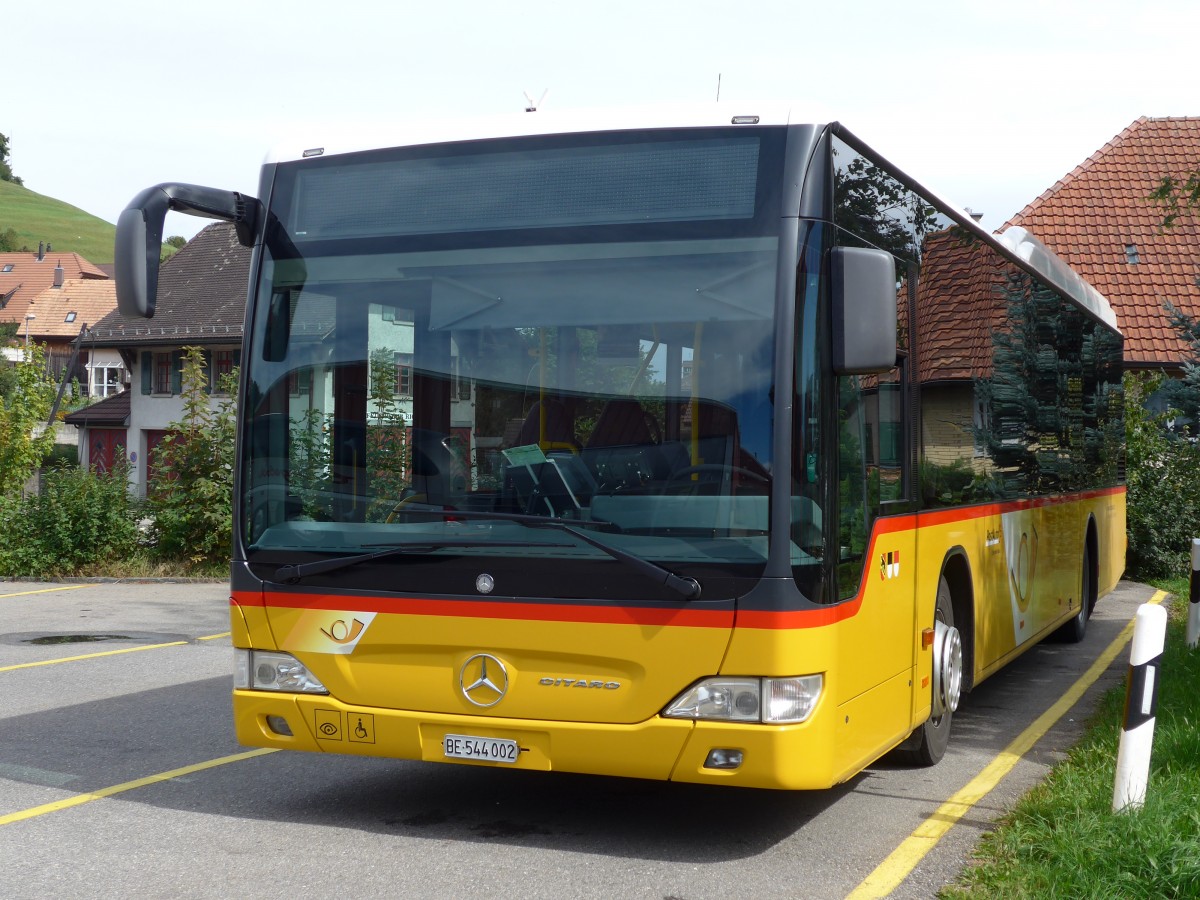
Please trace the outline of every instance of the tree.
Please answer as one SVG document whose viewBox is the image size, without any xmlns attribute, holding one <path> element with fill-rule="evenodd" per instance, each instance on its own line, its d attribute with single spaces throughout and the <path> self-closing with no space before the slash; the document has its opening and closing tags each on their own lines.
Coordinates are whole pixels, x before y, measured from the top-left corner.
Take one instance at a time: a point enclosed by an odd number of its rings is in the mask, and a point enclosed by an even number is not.
<svg viewBox="0 0 1200 900">
<path fill-rule="evenodd" d="M 190 561 L 194 565 L 227 561 L 232 544 L 232 500 L 236 419 L 236 392 L 238 371 L 222 377 L 216 389 L 227 398 L 213 410 L 207 391 L 208 383 L 202 351 L 196 347 L 185 347 L 182 377 L 183 418 L 173 423 L 157 449 L 158 476 L 151 488 L 146 506 L 153 520 L 152 532 L 159 552 L 166 557 Z"/>
<path fill-rule="evenodd" d="M 9 138 L 0 132 L 0 180 L 11 182 L 15 184 L 22 185 L 23 183 L 22 179 L 14 175 L 8 160 L 9 156 Z"/>
<path fill-rule="evenodd" d="M 1181 216 L 1200 207 L 1200 171 L 1194 171 L 1181 178 L 1165 176 L 1148 198 L 1164 209 L 1163 227 L 1168 228 L 1175 224 Z"/>
<path fill-rule="evenodd" d="M 54 432 L 45 428 L 51 406 L 56 395 L 57 386 L 49 375 L 41 348 L 33 344 L 26 357 L 14 367 L 13 376 L 0 381 L 0 498 L 15 496 L 44 460 L 54 445 Z"/>
<path fill-rule="evenodd" d="M 167 238 L 160 247 L 160 263 L 164 262 L 184 247 L 188 240 L 181 236 L 176 235 Z"/>
<path fill-rule="evenodd" d="M 1191 541 L 1200 531 L 1200 507 L 1195 500 L 1200 494 L 1200 446 L 1167 426 L 1176 410 L 1154 413 L 1148 409 L 1147 400 L 1162 388 L 1163 375 L 1125 373 L 1125 418 L 1127 441 L 1127 569 L 1129 578 L 1145 579 L 1177 575 L 1187 571 Z"/>
<path fill-rule="evenodd" d="M 370 493 L 375 497 L 367 514 L 370 521 L 386 520 L 396 505 L 406 494 L 411 483 L 411 449 L 408 445 L 407 423 L 399 404 L 395 399 L 396 377 L 395 353 L 391 348 L 383 347 L 371 352 L 369 379 L 369 411 L 366 432 L 366 463 L 369 475 Z"/>
</svg>

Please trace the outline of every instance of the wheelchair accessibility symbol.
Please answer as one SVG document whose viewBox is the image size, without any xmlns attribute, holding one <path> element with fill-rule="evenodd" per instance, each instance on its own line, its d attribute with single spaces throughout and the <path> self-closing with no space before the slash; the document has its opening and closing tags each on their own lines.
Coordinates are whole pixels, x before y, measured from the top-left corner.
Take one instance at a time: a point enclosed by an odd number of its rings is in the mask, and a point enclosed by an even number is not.
<svg viewBox="0 0 1200 900">
<path fill-rule="evenodd" d="M 348 737 L 350 742 L 375 744 L 375 739 L 373 715 L 368 714 L 350 713 L 348 717 Z"/>
</svg>

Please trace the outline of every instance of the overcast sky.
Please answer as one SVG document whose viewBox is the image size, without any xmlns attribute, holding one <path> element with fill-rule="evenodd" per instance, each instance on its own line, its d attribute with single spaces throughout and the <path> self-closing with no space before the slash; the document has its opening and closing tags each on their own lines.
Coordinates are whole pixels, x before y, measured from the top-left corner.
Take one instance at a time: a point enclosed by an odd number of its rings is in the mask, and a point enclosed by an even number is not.
<svg viewBox="0 0 1200 900">
<path fill-rule="evenodd" d="M 717 96 L 750 107 L 768 99 L 829 113 L 914 177 L 953 201 L 984 213 L 983 225 L 996 228 L 1140 116 L 1200 116 L 1200 70 L 1194 49 L 1200 32 L 1200 4 L 1192 0 L 1048 0 L 892 2 L 881 0 L 687 0 L 478 2 L 474 0 L 341 2 L 63 0 L 6 4 L 0 27 L 0 132 L 10 136 L 12 168 L 30 190 L 68 202 L 112 223 L 138 190 L 162 181 L 185 181 L 256 193 L 262 158 L 281 136 L 300 133 L 317 140 L 339 129 L 411 119 L 520 112 L 526 92 L 548 109 L 640 104 L 713 102 Z M 171 214 L 166 232 L 193 236 L 207 221 Z"/>
</svg>

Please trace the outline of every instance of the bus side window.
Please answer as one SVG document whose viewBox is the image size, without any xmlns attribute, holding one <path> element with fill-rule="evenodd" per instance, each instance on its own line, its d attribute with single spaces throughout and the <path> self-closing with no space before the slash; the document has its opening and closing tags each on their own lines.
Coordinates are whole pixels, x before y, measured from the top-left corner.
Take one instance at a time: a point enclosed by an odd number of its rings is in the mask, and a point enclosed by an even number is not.
<svg viewBox="0 0 1200 900">
<path fill-rule="evenodd" d="M 860 376 L 843 376 L 838 379 L 837 490 L 837 525 L 836 564 L 838 599 L 846 599 L 857 591 L 863 567 L 869 530 L 867 468 L 866 464 L 867 426 L 864 403 L 863 380 Z"/>
<path fill-rule="evenodd" d="M 886 503 L 906 500 L 906 451 L 902 365 L 880 375 L 839 377 L 838 434 L 838 548 L 837 567 L 838 599 L 847 599 L 857 591 L 873 523 Z"/>
</svg>

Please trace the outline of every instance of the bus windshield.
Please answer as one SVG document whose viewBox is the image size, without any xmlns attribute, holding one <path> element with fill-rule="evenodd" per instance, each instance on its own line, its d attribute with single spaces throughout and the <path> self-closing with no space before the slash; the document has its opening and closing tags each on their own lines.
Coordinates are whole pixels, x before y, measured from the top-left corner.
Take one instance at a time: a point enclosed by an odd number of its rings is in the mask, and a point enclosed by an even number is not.
<svg viewBox="0 0 1200 900">
<path fill-rule="evenodd" d="M 298 571 L 305 561 L 362 554 L 365 570 L 398 565 L 420 585 L 427 570 L 432 591 L 446 554 L 487 557 L 490 571 L 508 560 L 545 560 L 541 573 L 568 572 L 575 588 L 548 582 L 528 594 L 606 596 L 583 565 L 613 563 L 599 543 L 677 573 L 728 581 L 760 574 L 767 554 L 778 205 L 765 172 L 778 161 L 779 143 L 769 131 L 721 131 L 549 138 L 383 151 L 279 165 L 272 194 L 249 352 L 243 357 L 248 385 L 242 461 L 241 536 L 249 562 L 267 574 Z M 540 518 L 567 522 L 571 528 L 527 528 Z M 409 544 L 413 552 L 379 553 Z"/>
</svg>

